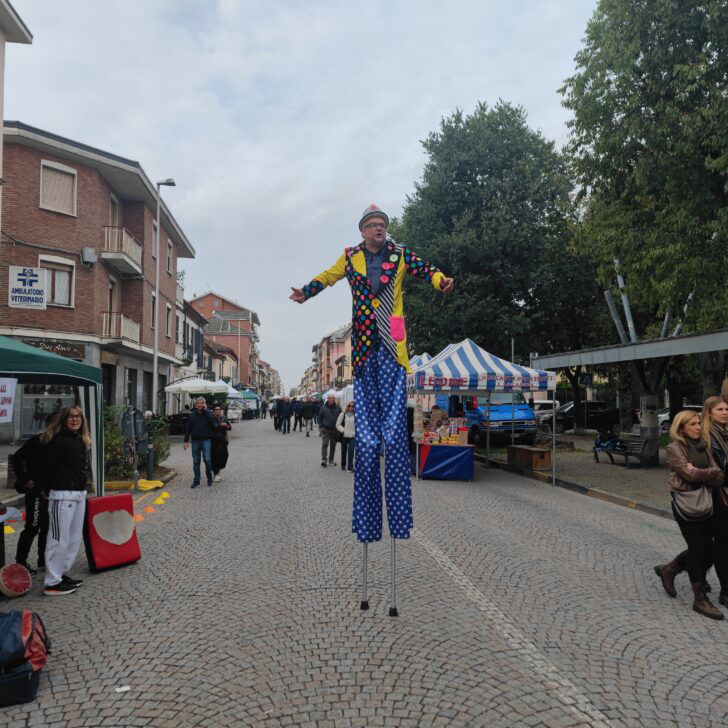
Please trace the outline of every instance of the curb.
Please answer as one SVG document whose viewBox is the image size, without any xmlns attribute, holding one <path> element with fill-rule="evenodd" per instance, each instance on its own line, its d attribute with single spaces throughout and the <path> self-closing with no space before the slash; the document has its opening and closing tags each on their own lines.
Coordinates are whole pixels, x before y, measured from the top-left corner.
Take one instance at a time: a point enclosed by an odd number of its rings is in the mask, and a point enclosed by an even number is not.
<svg viewBox="0 0 728 728">
<path fill-rule="evenodd" d="M 533 471 L 514 466 L 510 466 L 503 461 L 495 460 L 491 457 L 490 466 L 508 471 L 549 485 L 566 489 L 594 498 L 671 520 L 674 520 L 672 514 L 669 510 L 663 509 L 610 493 L 606 491 L 565 480 L 557 477 L 553 484 L 551 475 L 545 472 Z M 487 457 L 474 453 L 474 459 L 484 464 L 488 463 Z"/>
</svg>

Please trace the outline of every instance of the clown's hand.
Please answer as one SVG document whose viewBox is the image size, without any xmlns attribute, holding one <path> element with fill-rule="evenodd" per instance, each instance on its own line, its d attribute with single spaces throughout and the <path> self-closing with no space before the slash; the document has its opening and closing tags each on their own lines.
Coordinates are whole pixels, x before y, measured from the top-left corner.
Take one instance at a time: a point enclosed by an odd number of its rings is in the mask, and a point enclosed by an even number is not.
<svg viewBox="0 0 728 728">
<path fill-rule="evenodd" d="M 290 300 L 291 300 L 300 304 L 305 303 L 306 299 L 305 295 L 302 289 L 293 287 L 290 289 L 294 292 L 289 296 Z"/>
<path fill-rule="evenodd" d="M 447 277 L 443 277 L 440 282 L 440 289 L 442 292 L 447 294 L 452 292 L 454 288 L 454 279 Z"/>
</svg>

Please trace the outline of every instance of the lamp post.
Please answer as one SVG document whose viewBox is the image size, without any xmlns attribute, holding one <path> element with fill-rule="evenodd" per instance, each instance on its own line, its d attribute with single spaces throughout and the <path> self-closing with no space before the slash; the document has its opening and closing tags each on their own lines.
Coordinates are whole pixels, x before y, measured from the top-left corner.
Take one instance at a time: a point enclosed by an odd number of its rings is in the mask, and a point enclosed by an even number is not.
<svg viewBox="0 0 728 728">
<path fill-rule="evenodd" d="M 176 186 L 173 178 L 167 178 L 156 183 L 156 231 L 154 243 L 156 247 L 156 255 L 154 299 L 154 309 L 153 313 L 154 319 L 153 352 L 153 378 L 152 397 L 153 395 L 152 407 L 153 411 L 157 411 L 158 369 L 158 360 L 159 304 L 159 277 L 161 252 L 160 247 L 160 230 L 161 226 L 160 217 L 161 198 L 160 191 L 161 186 Z"/>
</svg>

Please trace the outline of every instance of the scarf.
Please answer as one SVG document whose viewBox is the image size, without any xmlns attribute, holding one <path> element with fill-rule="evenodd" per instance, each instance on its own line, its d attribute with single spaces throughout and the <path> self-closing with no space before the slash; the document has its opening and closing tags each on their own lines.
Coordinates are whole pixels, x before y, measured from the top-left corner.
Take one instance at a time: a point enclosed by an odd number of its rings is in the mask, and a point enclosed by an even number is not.
<svg viewBox="0 0 728 728">
<path fill-rule="evenodd" d="M 688 459 L 691 464 L 697 468 L 704 469 L 710 467 L 710 461 L 706 443 L 702 438 L 697 440 L 692 440 L 686 437 L 685 442 Z"/>
</svg>

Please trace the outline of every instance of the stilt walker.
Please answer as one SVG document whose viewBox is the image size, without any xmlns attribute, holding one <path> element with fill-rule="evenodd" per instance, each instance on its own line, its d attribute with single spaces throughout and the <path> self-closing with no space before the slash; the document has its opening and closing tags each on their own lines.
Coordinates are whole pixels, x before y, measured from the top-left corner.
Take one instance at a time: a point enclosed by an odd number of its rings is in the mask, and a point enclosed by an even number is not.
<svg viewBox="0 0 728 728">
<path fill-rule="evenodd" d="M 385 495 L 391 544 L 391 591 L 390 616 L 397 616 L 395 539 L 408 539 L 413 525 L 406 411 L 406 378 L 410 370 L 404 321 L 403 286 L 405 273 L 421 278 L 438 290 L 449 294 L 455 283 L 431 264 L 419 258 L 409 247 L 397 243 L 387 236 L 388 217 L 377 205 L 369 205 L 358 222 L 363 242 L 346 249 L 334 265 L 301 288 L 292 288 L 291 300 L 301 304 L 346 276 L 351 288 L 353 300 L 352 323 L 352 365 L 354 374 L 355 416 L 356 423 L 354 492 L 352 530 L 362 544 L 362 610 L 368 609 L 367 575 L 368 544 L 382 540 L 382 494 L 379 455 L 382 439 L 385 445 Z"/>
</svg>

